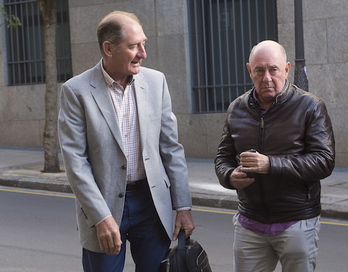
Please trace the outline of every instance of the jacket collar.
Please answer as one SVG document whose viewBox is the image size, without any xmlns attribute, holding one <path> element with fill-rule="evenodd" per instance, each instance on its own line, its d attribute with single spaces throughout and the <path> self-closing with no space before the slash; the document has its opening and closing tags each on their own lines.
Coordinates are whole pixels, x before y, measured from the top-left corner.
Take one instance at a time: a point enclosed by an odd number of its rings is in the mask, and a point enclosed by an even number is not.
<svg viewBox="0 0 348 272">
<path fill-rule="evenodd" d="M 287 79 L 282 90 L 275 98 L 275 99 L 273 102 L 273 104 L 281 104 L 285 102 L 288 99 L 292 88 L 291 89 L 291 85 Z M 252 98 L 251 102 L 255 100 L 257 101 L 255 98 L 255 87 L 253 87 L 250 93 L 250 98 Z"/>
<path fill-rule="evenodd" d="M 275 99 L 274 103 L 276 104 L 280 104 L 286 101 L 288 98 L 290 94 L 291 89 L 290 87 L 291 85 L 287 79 L 281 92 L 281 93 L 278 94 Z"/>
</svg>

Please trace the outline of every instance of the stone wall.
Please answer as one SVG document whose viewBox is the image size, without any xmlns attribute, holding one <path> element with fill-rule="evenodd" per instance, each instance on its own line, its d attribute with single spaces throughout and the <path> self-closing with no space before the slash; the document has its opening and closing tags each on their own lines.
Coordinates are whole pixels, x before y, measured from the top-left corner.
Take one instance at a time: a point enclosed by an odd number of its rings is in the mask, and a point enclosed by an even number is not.
<svg viewBox="0 0 348 272">
<path fill-rule="evenodd" d="M 140 5 L 138 0 L 69 0 L 70 10 L 71 43 L 73 70 L 74 76 L 93 66 L 101 59 L 95 32 L 97 25 L 104 15 L 114 10 L 123 10 L 135 13 L 142 22 L 144 31 L 148 38 L 147 47 L 148 58 L 143 62 L 144 66 L 160 70 L 165 73 L 172 96 L 173 110 L 178 119 L 180 141 L 185 147 L 187 157 L 214 158 L 221 135 L 225 114 L 191 114 L 190 61 L 188 39 L 187 0 L 143 0 Z M 348 126 L 346 118 L 348 113 L 345 75 L 348 71 L 348 32 L 346 28 L 348 24 L 348 7 L 345 0 L 324 1 L 310 0 L 303 0 L 303 8 L 305 55 L 309 82 L 309 90 L 323 99 L 326 103 L 333 122 L 337 146 L 337 166 L 348 167 L 348 148 L 346 144 L 348 137 Z M 6 87 L 6 49 L 4 39 L 4 27 L 0 27 L 0 146 L 41 147 L 44 121 L 44 85 L 35 85 Z M 277 0 L 279 42 L 283 44 L 287 51 L 289 61 L 293 64 L 289 80 L 293 79 L 295 51 L 294 32 L 294 1 Z M 0 0 L 0 5 L 4 2 Z"/>
</svg>

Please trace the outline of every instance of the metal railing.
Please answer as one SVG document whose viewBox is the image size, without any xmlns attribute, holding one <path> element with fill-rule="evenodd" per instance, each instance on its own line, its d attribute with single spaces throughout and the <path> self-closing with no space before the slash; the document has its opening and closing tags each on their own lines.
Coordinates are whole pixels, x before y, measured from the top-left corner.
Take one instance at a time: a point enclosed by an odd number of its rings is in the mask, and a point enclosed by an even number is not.
<svg viewBox="0 0 348 272">
<path fill-rule="evenodd" d="M 22 26 L 17 28 L 8 28 L 6 32 L 7 45 L 8 85 L 37 84 L 45 82 L 45 67 L 44 44 L 44 33 L 43 24 L 39 9 L 35 0 L 4 0 L 4 6 L 7 13 L 14 15 L 20 19 Z M 70 36 L 68 0 L 58 0 L 56 9 L 57 13 L 57 62 L 58 76 L 57 80 L 61 82 L 65 81 L 72 76 L 72 70 L 70 44 Z"/>
<path fill-rule="evenodd" d="M 266 39 L 270 39 L 277 40 L 277 23 L 276 0 L 188 0 L 190 36 L 191 65 L 193 100 L 193 109 L 194 113 L 208 113 L 225 112 L 231 101 L 252 87 L 252 83 L 246 68 L 246 65 L 251 48 L 260 41 Z"/>
</svg>

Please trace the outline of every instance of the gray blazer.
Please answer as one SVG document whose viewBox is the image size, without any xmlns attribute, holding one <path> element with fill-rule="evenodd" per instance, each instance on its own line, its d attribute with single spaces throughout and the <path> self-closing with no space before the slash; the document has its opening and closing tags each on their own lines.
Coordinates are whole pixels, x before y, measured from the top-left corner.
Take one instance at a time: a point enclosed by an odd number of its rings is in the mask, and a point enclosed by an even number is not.
<svg viewBox="0 0 348 272">
<path fill-rule="evenodd" d="M 101 252 L 96 233 L 95 224 L 110 215 L 114 217 L 116 221 L 120 226 L 123 212 L 126 183 L 126 159 L 118 122 L 108 89 L 102 74 L 99 62 L 95 67 L 67 81 L 61 88 L 60 108 L 58 124 L 61 149 L 66 172 L 69 182 L 76 197 L 76 211 L 81 245 L 86 249 L 97 252 Z M 140 129 L 142 154 L 147 178 L 156 209 L 169 237 L 173 235 L 173 209 L 180 207 L 192 205 L 187 173 L 187 169 L 183 147 L 178 142 L 176 118 L 172 112 L 170 96 L 165 77 L 161 72 L 142 67 L 140 73 L 134 76 L 136 99 Z"/>
</svg>

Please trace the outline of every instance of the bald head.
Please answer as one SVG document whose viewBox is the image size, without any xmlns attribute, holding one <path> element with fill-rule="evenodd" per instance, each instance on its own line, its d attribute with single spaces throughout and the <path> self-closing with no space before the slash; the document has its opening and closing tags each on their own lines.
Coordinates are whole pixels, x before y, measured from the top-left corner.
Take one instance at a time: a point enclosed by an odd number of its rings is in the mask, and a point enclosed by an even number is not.
<svg viewBox="0 0 348 272">
<path fill-rule="evenodd" d="M 137 17 L 137 16 L 132 13 L 125 12 L 121 11 L 113 11 L 104 17 L 99 24 L 97 29 L 97 33 L 98 43 L 101 50 L 103 53 L 102 46 L 105 41 L 108 41 L 115 46 L 117 46 L 124 40 L 125 36 L 125 25 L 132 24 L 137 24 L 142 25 Z"/>
<path fill-rule="evenodd" d="M 283 47 L 277 42 L 266 40 L 253 47 L 249 57 L 249 63 L 247 63 L 247 68 L 254 85 L 254 87 L 258 101 L 264 109 L 269 108 L 276 96 L 282 91 L 289 73 L 291 65 L 287 60 L 286 53 Z"/>
<path fill-rule="evenodd" d="M 280 44 L 274 41 L 270 40 L 266 40 L 264 41 L 263 41 L 254 46 L 251 51 L 249 57 L 249 63 L 251 63 L 255 54 L 257 54 L 266 50 L 268 50 L 279 53 L 279 57 L 282 57 L 285 63 L 286 61 L 287 63 L 287 57 L 286 52 L 283 46 Z"/>
</svg>

